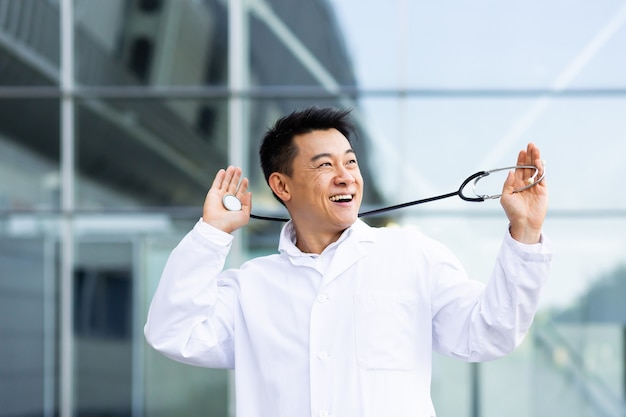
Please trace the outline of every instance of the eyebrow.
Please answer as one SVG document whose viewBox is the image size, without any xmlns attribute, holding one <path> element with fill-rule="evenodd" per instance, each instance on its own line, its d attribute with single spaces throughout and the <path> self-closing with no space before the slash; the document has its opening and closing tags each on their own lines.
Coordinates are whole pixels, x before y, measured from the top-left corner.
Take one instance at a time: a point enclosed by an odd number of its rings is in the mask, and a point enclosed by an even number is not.
<svg viewBox="0 0 626 417">
<path fill-rule="evenodd" d="M 315 155 L 311 158 L 311 162 L 313 162 L 321 158 L 328 157 L 332 157 L 332 154 L 328 153 L 322 153 Z M 350 148 L 351 149 L 346 150 L 344 154 L 345 155 L 350 154 L 354 154 L 356 157 L 356 154 L 354 150 Z"/>
</svg>

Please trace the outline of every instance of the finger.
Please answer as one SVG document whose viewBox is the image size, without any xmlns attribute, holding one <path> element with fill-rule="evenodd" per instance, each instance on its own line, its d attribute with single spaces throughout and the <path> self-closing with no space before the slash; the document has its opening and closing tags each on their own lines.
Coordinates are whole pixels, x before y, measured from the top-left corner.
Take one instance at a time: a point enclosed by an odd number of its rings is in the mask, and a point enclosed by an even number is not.
<svg viewBox="0 0 626 417">
<path fill-rule="evenodd" d="M 540 151 L 538 147 L 533 143 L 529 143 L 527 151 L 529 155 L 529 157 L 532 163 L 533 162 L 540 157 Z"/>
<path fill-rule="evenodd" d="M 241 199 L 242 205 L 242 209 L 245 213 L 250 214 L 251 210 L 252 202 L 251 200 L 252 194 L 251 192 L 247 192 L 242 195 Z"/>
<path fill-rule="evenodd" d="M 519 166 L 523 165 L 527 165 L 526 159 L 527 157 L 527 151 L 525 150 L 521 150 L 518 154 L 516 165 Z M 525 170 L 526 169 L 515 169 L 515 173 L 514 178 L 516 178 L 522 181 L 524 180 Z"/>
<path fill-rule="evenodd" d="M 539 171 L 538 176 L 538 177 L 542 177 L 544 175 L 544 171 L 545 167 L 544 166 L 544 162 L 541 158 L 537 158 L 535 161 L 535 167 L 536 165 Z"/>
<path fill-rule="evenodd" d="M 535 183 L 538 179 L 543 177 L 544 171 L 544 166 L 543 162 L 541 158 L 541 152 L 539 148 L 533 143 L 529 143 L 527 150 L 527 159 L 529 160 L 528 164 L 537 167 L 536 176 L 534 173 L 530 176 L 535 175 L 533 183 L 534 181 Z M 531 181 L 529 178 L 527 181 Z"/>
<path fill-rule="evenodd" d="M 508 172 L 508 173 L 503 186 L 503 190 L 502 194 L 504 195 L 509 193 L 513 191 L 515 188 L 516 176 L 515 172 L 512 170 Z"/>
<path fill-rule="evenodd" d="M 518 154 L 517 162 L 516 165 L 525 165 L 526 163 L 526 150 L 520 150 Z"/>
<path fill-rule="evenodd" d="M 528 143 L 525 154 L 525 158 L 524 165 L 530 166 L 534 166 L 534 158 L 533 156 L 535 152 L 535 146 L 532 142 Z M 524 185 L 528 185 L 528 183 L 532 177 L 537 171 L 533 169 L 525 169 L 523 178 L 524 182 Z"/>
<path fill-rule="evenodd" d="M 230 194 L 236 195 L 240 184 L 240 181 L 242 172 L 241 168 L 236 167 L 238 168 L 234 168 L 233 175 L 231 179 L 231 181 L 228 187 L 228 190 Z"/>
<path fill-rule="evenodd" d="M 220 190 L 226 193 L 235 195 L 237 188 L 240 176 L 241 176 L 241 169 L 233 166 L 229 166 L 226 170 L 222 184 Z"/>
<path fill-rule="evenodd" d="M 220 169 L 217 173 L 213 181 L 211 188 L 217 189 L 221 189 L 222 183 L 224 179 L 225 174 L 225 170 L 224 169 Z"/>
<path fill-rule="evenodd" d="M 533 143 L 529 143 L 527 146 L 526 153 L 526 157 L 525 164 L 528 165 L 533 165 L 534 158 L 533 157 L 535 147 Z"/>
<path fill-rule="evenodd" d="M 532 153 L 531 155 L 532 165 L 536 166 L 539 172 L 538 171 L 538 176 L 539 178 L 543 176 L 544 170 L 544 164 L 542 159 L 541 158 L 541 153 L 540 148 L 533 144 Z"/>
<path fill-rule="evenodd" d="M 531 141 L 527 146 L 526 150 L 520 151 L 518 155 L 517 165 L 535 166 L 540 171 L 539 166 L 536 161 L 540 156 L 539 148 L 533 143 Z M 533 169 L 521 169 L 517 171 L 517 178 L 521 179 L 525 183 L 537 172 L 539 177 L 541 173 L 536 171 Z"/>
<path fill-rule="evenodd" d="M 237 194 L 236 192 L 237 197 L 241 199 L 246 192 L 248 188 L 249 184 L 249 181 L 247 177 L 244 177 L 241 181 L 237 190 Z"/>
</svg>

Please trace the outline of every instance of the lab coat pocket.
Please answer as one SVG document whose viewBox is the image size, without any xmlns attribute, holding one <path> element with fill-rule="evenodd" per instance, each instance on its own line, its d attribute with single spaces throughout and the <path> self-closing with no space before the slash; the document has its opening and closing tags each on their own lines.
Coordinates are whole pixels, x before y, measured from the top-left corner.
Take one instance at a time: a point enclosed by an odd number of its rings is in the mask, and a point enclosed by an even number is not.
<svg viewBox="0 0 626 417">
<path fill-rule="evenodd" d="M 380 292 L 378 293 L 363 293 L 355 295 L 355 323 L 357 360 L 360 366 L 367 369 L 408 370 L 413 369 L 415 365 L 417 328 L 416 318 L 417 310 L 417 295 L 409 292 Z"/>
</svg>

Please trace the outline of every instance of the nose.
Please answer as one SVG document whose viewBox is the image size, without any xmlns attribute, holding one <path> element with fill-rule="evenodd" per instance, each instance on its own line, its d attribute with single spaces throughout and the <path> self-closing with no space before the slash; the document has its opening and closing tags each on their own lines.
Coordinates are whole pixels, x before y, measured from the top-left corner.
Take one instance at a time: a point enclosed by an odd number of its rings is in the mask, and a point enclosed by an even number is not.
<svg viewBox="0 0 626 417">
<path fill-rule="evenodd" d="M 342 164 L 337 170 L 335 179 L 335 183 L 338 185 L 350 185 L 357 181 L 356 180 L 352 172 L 344 166 Z"/>
</svg>

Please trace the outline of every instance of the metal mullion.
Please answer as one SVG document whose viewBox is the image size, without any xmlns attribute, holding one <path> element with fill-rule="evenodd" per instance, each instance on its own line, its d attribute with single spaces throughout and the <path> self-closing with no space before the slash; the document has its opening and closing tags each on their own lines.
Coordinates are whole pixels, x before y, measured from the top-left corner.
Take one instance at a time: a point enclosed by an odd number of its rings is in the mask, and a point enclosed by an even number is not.
<svg viewBox="0 0 626 417">
<path fill-rule="evenodd" d="M 228 5 L 228 71 L 229 75 L 228 82 L 228 119 L 229 123 L 228 140 L 229 164 L 240 166 L 246 171 L 247 167 L 245 164 L 247 128 L 244 98 L 240 94 L 247 86 L 248 59 L 247 40 L 247 7 L 246 0 L 229 0 Z M 236 231 L 237 238 L 233 242 L 230 254 L 230 262 L 236 265 L 240 265 L 243 259 L 243 230 Z M 234 414 L 235 407 L 234 396 L 234 380 L 231 372 L 228 379 L 229 383 L 229 400 L 228 404 L 229 414 Z"/>
<path fill-rule="evenodd" d="M 43 348 L 44 352 L 43 357 L 43 417 L 53 417 L 55 413 L 55 359 L 57 356 L 57 349 L 55 343 L 55 339 L 58 327 L 55 318 L 57 315 L 58 307 L 55 301 L 55 288 L 57 280 L 57 274 L 54 269 L 56 254 L 56 239 L 46 235 L 43 241 L 44 248 L 43 265 L 43 309 L 44 313 L 43 320 Z"/>
<path fill-rule="evenodd" d="M 61 417 L 72 417 L 74 413 L 74 372 L 75 368 L 74 359 L 73 308 L 74 301 L 73 296 L 74 242 L 74 177 L 75 173 L 74 162 L 74 91 L 74 35 L 73 0 L 61 0 L 60 9 L 61 62 L 60 66 L 61 106 L 61 213 L 61 229 L 60 312 L 60 387 L 59 391 L 60 395 L 59 408 Z"/>
</svg>

